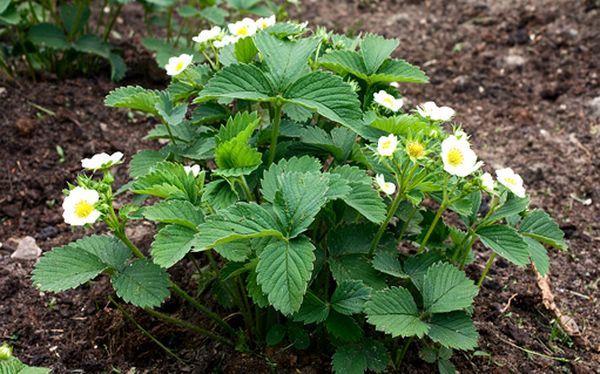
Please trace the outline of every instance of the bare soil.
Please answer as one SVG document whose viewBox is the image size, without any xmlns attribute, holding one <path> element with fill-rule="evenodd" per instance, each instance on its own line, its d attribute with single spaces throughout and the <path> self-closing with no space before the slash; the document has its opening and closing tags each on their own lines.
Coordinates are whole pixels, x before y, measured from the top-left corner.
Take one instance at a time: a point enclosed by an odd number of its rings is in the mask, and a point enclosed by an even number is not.
<svg viewBox="0 0 600 374">
<path fill-rule="evenodd" d="M 570 252 L 551 251 L 551 283 L 560 309 L 575 319 L 582 336 L 568 340 L 556 332 L 554 316 L 544 308 L 532 269 L 520 269 L 497 259 L 478 297 L 474 318 L 481 335 L 479 354 L 459 353 L 452 359 L 461 372 L 568 372 L 585 373 L 600 372 L 600 324 L 598 298 L 600 251 L 600 159 L 596 156 L 600 145 L 600 104 L 592 105 L 592 99 L 600 96 L 600 11 L 597 1 L 542 0 L 380 1 L 342 1 L 306 0 L 294 17 L 345 32 L 375 32 L 402 40 L 397 56 L 423 67 L 432 80 L 427 86 L 402 85 L 409 107 L 429 99 L 457 109 L 457 119 L 471 136 L 474 146 L 489 170 L 508 165 L 523 175 L 534 206 L 544 208 L 560 222 L 569 242 Z M 11 260 L 11 249 L 6 245 L 0 248 L 0 341 L 11 341 L 17 356 L 29 364 L 52 367 L 56 373 L 127 371 L 134 367 L 148 373 L 195 372 L 272 372 L 329 372 L 328 357 L 317 353 L 281 349 L 269 350 L 262 356 L 243 355 L 212 342 L 169 327 L 131 310 L 143 325 L 190 364 L 185 366 L 166 356 L 106 302 L 111 286 L 104 280 L 59 295 L 41 294 L 31 286 L 30 273 L 34 263 Z M 65 183 L 77 175 L 80 159 L 96 152 L 122 150 L 128 155 L 157 145 L 141 139 L 152 125 L 142 118 L 129 118 L 125 112 L 103 107 L 103 96 L 116 85 L 104 75 L 58 81 L 47 75 L 40 82 L 0 80 L 2 108 L 0 115 L 0 243 L 12 237 L 34 236 L 44 251 L 84 235 L 63 224 L 59 208 Z M 146 87 L 162 87 L 167 81 L 140 45 L 141 9 L 128 5 L 119 32 L 134 37 L 121 45 L 131 70 L 122 84 L 139 84 Z M 175 296 L 163 307 L 165 311 L 206 324 Z M 420 361 L 414 349 L 407 354 L 406 371 L 427 373 L 435 369 Z M 191 264 L 175 266 L 172 274 L 192 291 Z M 475 278 L 479 276 L 490 253 L 478 247 L 477 261 L 466 270 Z M 134 229 L 135 239 L 147 247 L 153 235 L 153 227 L 141 225 Z M 117 170 L 120 182 L 126 179 L 126 167 Z M 61 162 L 56 145 L 64 148 L 65 159 Z"/>
</svg>

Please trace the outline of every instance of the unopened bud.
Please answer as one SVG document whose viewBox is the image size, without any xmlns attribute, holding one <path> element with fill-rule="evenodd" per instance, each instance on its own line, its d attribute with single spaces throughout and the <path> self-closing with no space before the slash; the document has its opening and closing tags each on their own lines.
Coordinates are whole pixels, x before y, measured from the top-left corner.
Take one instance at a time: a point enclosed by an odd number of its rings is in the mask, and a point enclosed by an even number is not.
<svg viewBox="0 0 600 374">
<path fill-rule="evenodd" d="M 4 343 L 1 347 L 0 345 L 0 360 L 7 360 L 11 358 L 12 356 L 12 346 L 11 348 L 8 344 Z"/>
</svg>

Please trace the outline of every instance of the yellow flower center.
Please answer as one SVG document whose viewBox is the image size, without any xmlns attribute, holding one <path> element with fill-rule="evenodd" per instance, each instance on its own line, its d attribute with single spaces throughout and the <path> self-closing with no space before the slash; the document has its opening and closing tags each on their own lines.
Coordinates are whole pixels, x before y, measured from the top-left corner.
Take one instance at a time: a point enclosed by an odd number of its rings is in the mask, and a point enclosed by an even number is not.
<svg viewBox="0 0 600 374">
<path fill-rule="evenodd" d="M 407 151 L 409 155 L 410 156 L 416 159 L 421 158 L 424 154 L 424 147 L 421 143 L 414 141 L 416 142 L 411 142 L 407 144 Z"/>
<path fill-rule="evenodd" d="M 515 186 L 513 185 L 517 185 L 517 181 L 513 178 L 511 177 L 507 177 L 506 179 L 505 177 L 505 182 L 509 184 Z"/>
<path fill-rule="evenodd" d="M 177 71 L 181 71 L 184 67 L 184 62 L 182 61 L 178 61 L 176 65 L 176 69 Z"/>
<path fill-rule="evenodd" d="M 382 143 L 381 148 L 385 150 L 390 149 L 392 147 L 392 143 L 391 140 L 387 140 Z"/>
<path fill-rule="evenodd" d="M 86 201 L 79 201 L 75 206 L 75 214 L 80 218 L 85 218 L 89 216 L 93 211 L 94 209 L 93 205 L 89 203 Z"/>
<path fill-rule="evenodd" d="M 391 97 L 387 97 L 383 99 L 383 102 L 389 106 L 392 107 L 394 106 L 394 101 Z"/>
<path fill-rule="evenodd" d="M 240 27 L 237 33 L 238 36 L 247 36 L 249 33 L 248 27 L 247 26 L 244 26 Z"/>
<path fill-rule="evenodd" d="M 450 149 L 447 155 L 447 159 L 449 164 L 454 167 L 458 166 L 462 164 L 464 159 L 464 156 L 461 150 L 457 148 L 454 148 Z"/>
</svg>

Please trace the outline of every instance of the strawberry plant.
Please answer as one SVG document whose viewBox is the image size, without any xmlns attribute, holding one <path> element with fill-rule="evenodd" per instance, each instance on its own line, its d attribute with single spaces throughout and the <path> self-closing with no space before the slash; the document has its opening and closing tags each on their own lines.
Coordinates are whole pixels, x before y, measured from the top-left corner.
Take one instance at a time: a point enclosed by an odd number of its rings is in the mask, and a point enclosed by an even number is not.
<svg viewBox="0 0 600 374">
<path fill-rule="evenodd" d="M 163 148 L 138 152 L 129 161 L 130 182 L 115 189 L 112 171 L 122 160 L 122 155 L 100 155 L 82 162 L 86 170 L 66 192 L 63 215 L 70 225 L 89 225 L 103 220 L 112 234 L 89 236 L 44 254 L 32 275 L 40 290 L 57 292 L 78 286 L 101 275 L 109 276 L 119 300 L 141 307 L 150 315 L 242 350 L 258 350 L 267 345 L 285 344 L 304 350 L 314 344 L 331 356 L 335 373 L 374 371 L 400 366 L 407 351 L 418 345 L 420 357 L 444 371 L 452 371 L 451 352 L 477 348 L 478 334 L 473 322 L 474 299 L 497 255 L 520 267 L 533 263 L 540 273 L 546 274 L 549 264 L 546 246 L 567 249 L 560 227 L 542 210 L 530 208 L 522 179 L 511 169 L 496 170 L 496 182 L 472 149 L 468 135 L 453 121 L 454 109 L 429 102 L 412 109 L 405 108 L 398 86 L 429 81 L 423 70 L 391 55 L 400 42 L 372 34 L 353 39 L 319 29 L 311 34 L 305 24 L 277 23 L 260 28 L 249 19 L 229 26 L 228 32 L 206 30 L 196 48 L 206 54 L 207 64 L 195 64 L 189 56 L 173 57 L 167 67 L 172 83 L 162 92 L 133 86 L 118 88 L 107 96 L 106 105 L 145 113 L 157 122 L 147 138 L 161 140 Z M 195 264 L 201 252 L 204 266 L 196 266 L 199 294 L 210 289 L 214 307 L 210 308 L 171 279 L 168 270 L 188 257 Z M 160 306 L 173 292 L 215 323 L 209 330 L 161 313 Z M 157 232 L 147 254 L 126 236 L 126 226 L 137 219 L 155 222 Z M 491 257 L 475 283 L 462 269 L 474 261 L 475 242 L 491 250 Z M 135 198 L 115 209 L 115 197 L 131 193 Z M 225 321 L 217 312 L 234 309 L 240 317 Z"/>
</svg>

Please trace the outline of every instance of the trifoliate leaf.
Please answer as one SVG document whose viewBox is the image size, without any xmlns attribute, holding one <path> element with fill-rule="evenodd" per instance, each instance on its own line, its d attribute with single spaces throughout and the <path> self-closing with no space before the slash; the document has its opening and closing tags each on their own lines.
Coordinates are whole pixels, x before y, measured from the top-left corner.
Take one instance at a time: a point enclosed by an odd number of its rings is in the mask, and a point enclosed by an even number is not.
<svg viewBox="0 0 600 374">
<path fill-rule="evenodd" d="M 262 154 L 254 148 L 250 147 L 246 142 L 236 138 L 233 139 L 218 145 L 215 150 L 215 161 L 218 167 L 218 168 L 215 172 L 220 175 L 226 177 L 236 177 L 251 174 L 262 162 Z"/>
<path fill-rule="evenodd" d="M 340 283 L 331 297 L 331 307 L 338 312 L 345 315 L 350 315 L 362 312 L 365 303 L 370 299 L 371 293 L 371 289 L 365 286 L 362 281 L 350 280 L 345 280 Z"/>
<path fill-rule="evenodd" d="M 272 101 L 274 89 L 270 81 L 260 69 L 254 65 L 242 64 L 235 64 L 226 67 L 209 80 L 206 86 L 194 101 L 194 103 L 199 103 L 216 98 L 223 97 L 235 99 L 242 99 L 258 101 Z"/>
<path fill-rule="evenodd" d="M 319 64 L 328 69 L 340 73 L 348 73 L 357 77 L 363 80 L 368 80 L 368 72 L 361 54 L 354 51 L 340 50 L 338 51 L 333 51 L 326 54 L 319 59 Z"/>
<path fill-rule="evenodd" d="M 504 225 L 493 225 L 478 229 L 477 234 L 482 243 L 496 253 L 517 265 L 523 266 L 529 263 L 529 256 L 527 244 L 521 236 L 514 228 Z"/>
<path fill-rule="evenodd" d="M 404 264 L 404 270 L 418 290 L 422 292 L 423 288 L 423 281 L 426 274 L 430 266 L 438 262 L 443 259 L 442 255 L 437 251 L 431 251 L 417 255 L 409 257 Z"/>
<path fill-rule="evenodd" d="M 151 195 L 163 198 L 188 200 L 191 202 L 195 202 L 198 196 L 198 189 L 196 183 L 195 178 L 192 174 L 185 171 L 182 165 L 169 162 L 161 162 L 156 164 L 153 170 L 134 181 L 132 187 L 134 193 Z"/>
<path fill-rule="evenodd" d="M 216 136 L 218 143 L 221 143 L 229 141 L 233 139 L 237 139 L 243 143 L 247 143 L 258 125 L 260 120 L 256 112 L 240 112 L 228 119 L 226 125 L 220 128 Z"/>
<path fill-rule="evenodd" d="M 124 108 L 141 111 L 149 114 L 157 115 L 156 104 L 159 104 L 159 95 L 158 91 L 145 89 L 138 86 L 124 86 L 111 91 L 106 97 L 104 102 L 106 106 L 120 108 Z"/>
<path fill-rule="evenodd" d="M 293 316 L 293 320 L 297 322 L 303 322 L 304 324 L 317 323 L 323 322 L 328 317 L 330 310 L 329 305 L 323 301 L 314 294 L 312 292 L 308 291 L 305 297 L 299 310 Z"/>
<path fill-rule="evenodd" d="M 411 294 L 407 289 L 400 287 L 391 287 L 373 294 L 370 301 L 365 304 L 365 312 L 369 323 L 375 326 L 377 330 L 390 334 L 394 337 L 401 336 L 405 337 L 414 336 L 422 337 L 429 330 L 429 326 L 419 318 L 419 312 L 416 304 Z"/>
<path fill-rule="evenodd" d="M 260 253 L 257 268 L 257 281 L 268 298 L 271 305 L 285 315 L 290 315 L 299 310 L 311 276 L 315 259 L 314 246 L 307 237 L 299 237 L 288 242 L 278 241 L 271 243 Z"/>
<path fill-rule="evenodd" d="M 138 152 L 133 156 L 129 165 L 129 173 L 132 178 L 137 178 L 146 174 L 153 170 L 156 165 L 160 162 L 166 160 L 168 156 L 167 152 L 156 150 L 143 150 Z"/>
<path fill-rule="evenodd" d="M 151 249 L 151 253 L 153 258 L 153 262 L 165 268 L 169 268 L 181 260 L 195 246 L 196 238 L 195 239 L 196 230 L 188 227 L 172 224 L 164 227 L 158 231 L 154 238 Z"/>
<path fill-rule="evenodd" d="M 119 270 L 125 267 L 132 254 L 130 250 L 124 245 L 122 241 L 114 237 L 106 235 L 91 235 L 80 239 L 67 245 L 76 248 L 80 251 L 83 250 L 96 256 L 105 264 L 116 270 Z"/>
<path fill-rule="evenodd" d="M 446 347 L 464 350 L 468 350 L 477 347 L 478 335 L 477 331 L 470 316 L 466 313 L 462 311 L 440 314 L 434 314 L 429 322 L 430 328 L 428 335 L 432 340 L 441 344 Z"/>
<path fill-rule="evenodd" d="M 172 101 L 167 92 L 160 92 L 159 95 L 159 99 L 155 106 L 157 112 L 163 119 L 166 123 L 173 127 L 178 126 L 184 119 L 187 112 L 188 107 L 187 103 L 180 105 L 174 106 Z"/>
<path fill-rule="evenodd" d="M 205 222 L 198 226 L 197 241 L 195 251 L 202 251 L 210 249 L 218 245 L 242 239 L 271 236 L 284 240 L 283 234 L 276 229 L 277 225 L 270 212 L 260 205 L 253 203 L 238 203 L 228 208 L 220 210 L 215 214 L 205 218 Z"/>
<path fill-rule="evenodd" d="M 564 234 L 556 222 L 544 211 L 540 209 L 535 209 L 524 217 L 519 229 L 522 235 L 530 237 L 543 243 L 552 246 L 561 250 L 566 250 L 568 246 L 564 239 Z"/>
<path fill-rule="evenodd" d="M 174 224 L 185 226 L 193 230 L 195 230 L 199 224 L 204 222 L 204 218 L 200 209 L 189 202 L 184 200 L 167 200 L 165 201 L 161 201 L 151 206 L 142 208 L 142 214 L 145 218 L 156 222 Z"/>
<path fill-rule="evenodd" d="M 202 197 L 202 202 L 207 204 L 211 207 L 216 210 L 224 209 L 229 207 L 236 203 L 238 199 L 236 192 L 228 182 L 224 180 L 216 180 L 206 185 Z"/>
<path fill-rule="evenodd" d="M 159 306 L 169 295 L 169 277 L 165 270 L 143 258 L 133 263 L 124 270 L 112 276 L 112 283 L 118 296 L 127 302 L 142 308 L 150 307 L 151 308 Z"/>
<path fill-rule="evenodd" d="M 478 292 L 478 287 L 467 277 L 465 273 L 448 263 L 439 262 L 430 266 L 424 278 L 422 291 L 423 299 L 423 306 L 425 310 L 431 313 L 441 313 L 464 309 L 472 305 L 473 300 Z"/>
</svg>

